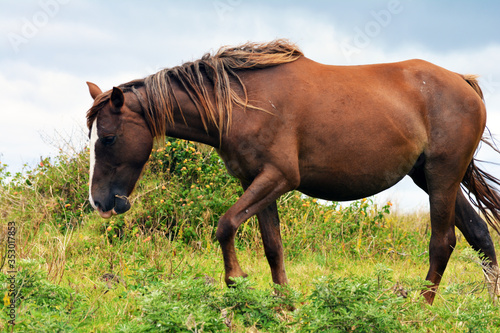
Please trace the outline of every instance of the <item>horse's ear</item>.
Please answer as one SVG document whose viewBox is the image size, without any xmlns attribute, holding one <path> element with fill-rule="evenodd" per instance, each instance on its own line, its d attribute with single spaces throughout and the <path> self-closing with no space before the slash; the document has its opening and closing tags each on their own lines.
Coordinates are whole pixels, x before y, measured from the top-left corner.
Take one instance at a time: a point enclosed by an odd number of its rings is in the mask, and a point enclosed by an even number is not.
<svg viewBox="0 0 500 333">
<path fill-rule="evenodd" d="M 95 100 L 98 95 L 102 94 L 102 90 L 95 84 L 90 82 L 86 82 L 89 88 L 89 90 L 91 97 Z"/>
<path fill-rule="evenodd" d="M 113 88 L 111 96 L 111 101 L 114 107 L 118 109 L 122 107 L 124 103 L 124 96 L 123 92 L 120 88 L 114 87 Z"/>
</svg>

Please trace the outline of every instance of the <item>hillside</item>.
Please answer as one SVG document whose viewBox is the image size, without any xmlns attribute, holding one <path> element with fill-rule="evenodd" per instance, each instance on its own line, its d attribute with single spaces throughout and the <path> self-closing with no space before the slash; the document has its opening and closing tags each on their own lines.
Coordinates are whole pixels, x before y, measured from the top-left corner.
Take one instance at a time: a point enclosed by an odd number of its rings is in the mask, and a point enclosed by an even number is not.
<svg viewBox="0 0 500 333">
<path fill-rule="evenodd" d="M 11 309 L 15 309 L 16 332 L 277 332 L 449 332 L 500 332 L 500 308 L 492 302 L 483 280 L 480 261 L 457 230 L 458 240 L 434 305 L 429 307 L 419 295 L 428 266 L 429 219 L 425 214 L 401 215 L 392 211 L 391 202 L 381 207 L 368 198 L 346 205 L 338 203 L 324 205 L 295 191 L 284 195 L 279 203 L 286 262 L 290 285 L 275 292 L 271 282 L 271 274 L 263 253 L 257 221 L 253 217 L 240 227 L 236 243 L 241 264 L 250 277 L 236 281 L 236 287 L 228 289 L 224 286 L 222 255 L 214 234 L 218 219 L 242 193 L 237 181 L 227 174 L 220 159 L 212 149 L 189 142 L 168 139 L 164 146 L 155 148 L 132 199 L 134 207 L 126 214 L 103 220 L 90 207 L 88 201 L 88 149 L 74 155 L 61 154 L 17 175 L 11 175 L 6 166 L 0 164 L 0 233 L 1 263 L 0 282 L 4 305 L 0 314 L 0 330 L 10 331 Z M 18 296 L 13 307 L 9 294 L 12 290 Z M 11 261 L 12 246 L 16 253 Z M 493 235 L 498 248 L 498 235 Z"/>
</svg>

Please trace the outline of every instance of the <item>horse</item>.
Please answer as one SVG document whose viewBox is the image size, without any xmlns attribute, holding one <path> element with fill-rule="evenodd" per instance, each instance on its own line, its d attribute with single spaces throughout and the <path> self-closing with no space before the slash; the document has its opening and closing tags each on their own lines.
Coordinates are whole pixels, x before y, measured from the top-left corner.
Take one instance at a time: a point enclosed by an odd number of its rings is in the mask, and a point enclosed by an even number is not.
<svg viewBox="0 0 500 333">
<path fill-rule="evenodd" d="M 294 189 L 312 197 L 337 201 L 355 200 L 373 195 L 392 186 L 408 175 L 429 196 L 431 228 L 429 248 L 429 268 L 426 279 L 430 283 L 421 293 L 431 305 L 456 242 L 455 225 L 486 262 L 483 271 L 493 293 L 498 295 L 498 264 L 488 225 L 500 233 L 500 195 L 495 187 L 500 181 L 477 166 L 474 154 L 481 141 L 488 143 L 500 154 L 499 149 L 483 135 L 486 123 L 486 111 L 482 93 L 476 76 L 459 74 L 419 59 L 393 63 L 352 66 L 336 66 L 321 64 L 307 58 L 295 44 L 287 40 L 275 40 L 267 43 L 248 43 L 233 47 L 227 46 L 203 57 L 112 88 L 104 93 L 96 84 L 87 82 L 90 94 L 94 101 L 86 116 L 90 139 L 90 166 L 89 201 L 104 219 L 131 209 L 129 198 L 156 141 L 162 142 L 166 136 L 199 142 L 214 147 L 224 162 L 228 172 L 240 181 L 244 192 L 234 205 L 219 219 L 216 234 L 223 256 L 226 285 L 231 286 L 234 277 L 247 277 L 237 260 L 234 241 L 237 228 L 252 215 L 257 215 L 265 253 L 274 284 L 287 284 L 276 199 Z"/>
</svg>

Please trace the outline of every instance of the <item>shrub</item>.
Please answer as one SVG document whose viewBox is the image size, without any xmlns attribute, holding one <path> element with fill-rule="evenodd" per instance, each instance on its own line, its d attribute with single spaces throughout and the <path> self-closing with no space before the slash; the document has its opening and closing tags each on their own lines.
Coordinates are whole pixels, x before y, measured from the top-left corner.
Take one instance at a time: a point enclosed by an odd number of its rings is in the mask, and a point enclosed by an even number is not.
<svg viewBox="0 0 500 333">
<path fill-rule="evenodd" d="M 315 288 L 308 298 L 310 303 L 302 308 L 299 316 L 299 320 L 304 331 L 311 332 L 327 331 L 332 332 L 403 332 L 407 329 L 398 321 L 398 313 L 404 299 L 378 287 L 376 280 L 369 278 L 357 278 L 351 277 L 338 279 L 330 278 L 324 278 L 315 283 Z"/>
<path fill-rule="evenodd" d="M 16 305 L 17 314 L 16 331 L 35 332 L 68 332 L 75 331 L 79 325 L 83 325 L 79 320 L 85 312 L 86 298 L 67 287 L 56 285 L 48 281 L 45 273 L 38 268 L 39 264 L 36 260 L 24 260 L 19 262 L 16 277 L 16 292 L 17 296 Z M 4 286 L 7 282 L 8 275 L 0 272 L 0 285 Z M 6 311 L 2 308 L 2 316 L 5 321 L 9 320 L 5 317 Z M 7 302 L 4 298 L 4 306 L 8 306 Z"/>
<path fill-rule="evenodd" d="M 142 314 L 140 323 L 134 323 L 134 322 L 122 324 L 117 327 L 117 331 L 122 332 L 190 332 L 196 331 L 211 332 L 218 332 L 226 328 L 219 308 L 217 305 L 217 298 L 215 292 L 216 288 L 202 278 L 196 279 L 181 278 L 174 281 L 167 281 L 154 288 L 147 288 L 145 296 L 141 299 Z"/>
</svg>

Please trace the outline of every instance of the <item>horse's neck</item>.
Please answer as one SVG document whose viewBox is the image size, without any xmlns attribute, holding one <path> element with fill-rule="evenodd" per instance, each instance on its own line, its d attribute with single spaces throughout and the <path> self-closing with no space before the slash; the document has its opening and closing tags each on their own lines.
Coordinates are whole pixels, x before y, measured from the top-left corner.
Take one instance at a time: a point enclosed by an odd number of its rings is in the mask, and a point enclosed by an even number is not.
<svg viewBox="0 0 500 333">
<path fill-rule="evenodd" d="M 218 134 L 214 132 L 206 131 L 201 121 L 197 122 L 193 122 L 188 114 L 184 113 L 186 120 L 190 119 L 187 123 L 182 120 L 176 120 L 174 126 L 168 126 L 166 133 L 166 135 L 172 137 L 201 143 L 209 145 L 216 148 L 220 147 L 220 138 Z"/>
<path fill-rule="evenodd" d="M 211 146 L 217 148 L 219 147 L 221 138 L 218 130 L 209 120 L 205 126 L 200 115 L 200 114 L 193 101 L 181 90 L 177 89 L 174 92 L 181 109 L 176 106 L 174 112 L 174 126 L 167 126 L 166 135 L 177 138 L 203 143 Z"/>
</svg>

